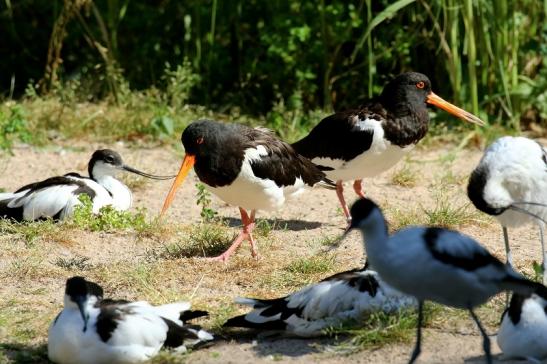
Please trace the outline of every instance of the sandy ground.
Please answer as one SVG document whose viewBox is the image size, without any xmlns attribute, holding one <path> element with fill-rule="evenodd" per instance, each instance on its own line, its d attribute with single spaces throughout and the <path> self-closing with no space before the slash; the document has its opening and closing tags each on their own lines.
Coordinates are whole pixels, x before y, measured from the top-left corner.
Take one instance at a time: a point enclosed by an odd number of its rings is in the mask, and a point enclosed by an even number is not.
<svg viewBox="0 0 547 364">
<path fill-rule="evenodd" d="M 277 212 L 260 212 L 257 216 L 285 227 L 275 229 L 265 238 L 259 239 L 260 261 L 251 260 L 248 246 L 244 244 L 228 264 L 211 263 L 198 258 L 187 258 L 157 262 L 152 265 L 145 263 L 149 252 L 167 243 L 161 238 L 138 238 L 132 233 L 115 233 L 72 231 L 65 237 L 43 238 L 31 246 L 18 236 L 0 236 L 0 324 L 18 320 L 16 305 L 28 305 L 21 311 L 35 319 L 33 329 L 26 339 L 13 339 L 10 329 L 0 329 L 0 343 L 27 345 L 29 349 L 45 344 L 48 325 L 62 305 L 63 284 L 68 276 L 82 274 L 100 281 L 109 293 L 118 298 L 145 299 L 158 303 L 176 299 L 192 299 L 196 307 L 210 309 L 212 313 L 230 309 L 232 315 L 244 310 L 230 304 L 234 296 L 252 296 L 273 297 L 288 293 L 295 288 L 272 285 L 281 269 L 298 257 L 311 256 L 323 250 L 316 240 L 340 235 L 345 224 L 334 192 L 318 189 L 302 195 Z M 452 151 L 447 149 L 415 150 L 410 159 L 379 177 L 365 182 L 365 193 L 385 208 L 389 220 L 396 219 L 397 213 L 434 207 L 443 196 L 456 206 L 468 203 L 465 192 L 467 176 L 480 158 L 480 151 Z M 413 344 L 392 344 L 376 349 L 344 354 L 332 349 L 333 339 L 265 339 L 246 334 L 227 336 L 212 347 L 190 353 L 185 359 L 194 362 L 242 363 L 283 362 L 306 363 L 318 362 L 401 363 L 408 361 Z M 0 187 L 8 191 L 49 176 L 75 171 L 85 173 L 88 159 L 94 149 L 105 146 L 82 144 L 74 146 L 50 147 L 41 150 L 21 146 L 14 150 L 14 155 L 0 157 Z M 480 336 L 471 320 L 463 319 L 453 324 L 435 324 L 426 329 L 420 363 L 437 363 L 480 362 L 484 361 Z M 178 170 L 182 153 L 180 148 L 138 148 L 117 144 L 108 147 L 119 151 L 129 165 L 154 174 L 175 174 Z M 190 179 L 183 185 L 166 217 L 168 224 L 190 226 L 200 222 L 200 207 L 195 204 L 196 178 L 192 173 Z M 539 240 L 534 226 L 510 231 L 516 266 L 529 272 L 532 260 L 540 258 Z M 504 257 L 500 226 L 478 213 L 478 222 L 460 226 L 460 230 L 476 238 L 500 258 Z M 145 207 L 152 217 L 159 211 L 172 181 L 150 181 L 136 189 L 133 194 L 135 207 Z M 353 233 L 334 251 L 336 263 L 333 271 L 320 274 L 316 279 L 344 270 L 359 266 L 363 252 L 361 239 L 358 233 Z M 82 271 L 60 268 L 53 263 L 58 257 L 86 256 L 92 268 Z M 224 204 L 213 196 L 213 207 L 222 216 L 230 219 L 233 232 L 237 232 L 239 215 L 236 208 Z M 405 166 L 416 176 L 415 187 L 403 187 L 392 183 L 392 174 Z M 494 324 L 499 318 L 493 317 L 485 324 L 492 335 L 498 329 Z M 355 199 L 349 184 L 345 194 L 350 202 Z M 500 351 L 492 337 L 492 348 L 497 357 Z M 150 270 L 143 279 L 139 267 Z M 212 326 L 212 320 L 203 322 L 205 326 Z M 171 241 L 181 236 L 165 238 Z M 36 255 L 39 263 L 32 263 Z"/>
</svg>

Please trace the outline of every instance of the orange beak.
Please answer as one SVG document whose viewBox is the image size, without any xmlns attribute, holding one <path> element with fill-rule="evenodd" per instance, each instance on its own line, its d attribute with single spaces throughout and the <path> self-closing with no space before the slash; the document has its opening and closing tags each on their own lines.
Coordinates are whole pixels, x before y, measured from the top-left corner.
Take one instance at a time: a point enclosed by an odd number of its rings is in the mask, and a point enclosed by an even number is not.
<svg viewBox="0 0 547 364">
<path fill-rule="evenodd" d="M 434 105 L 456 116 L 461 119 L 480 126 L 484 126 L 485 124 L 483 121 L 474 115 L 446 101 L 437 95 L 432 92 L 427 96 L 427 103 Z"/>
<path fill-rule="evenodd" d="M 173 199 L 174 199 L 175 193 L 178 188 L 182 183 L 186 177 L 190 169 L 194 166 L 195 162 L 195 156 L 193 155 L 186 154 L 178 174 L 164 202 L 163 207 L 161 211 L 160 216 L 164 216 L 163 215 L 170 205 Z"/>
</svg>

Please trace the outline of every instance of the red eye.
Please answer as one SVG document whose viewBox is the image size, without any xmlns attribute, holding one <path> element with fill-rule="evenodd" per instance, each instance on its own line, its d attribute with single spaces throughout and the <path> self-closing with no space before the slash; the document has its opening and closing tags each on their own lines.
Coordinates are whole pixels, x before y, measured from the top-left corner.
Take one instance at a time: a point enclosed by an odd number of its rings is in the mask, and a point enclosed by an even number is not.
<svg viewBox="0 0 547 364">
<path fill-rule="evenodd" d="M 203 137 L 199 137 L 196 141 L 197 144 L 199 145 L 203 143 L 204 142 L 204 138 Z"/>
<path fill-rule="evenodd" d="M 422 81 L 421 81 L 417 83 L 416 86 L 419 89 L 423 89 L 425 87 L 425 83 Z"/>
</svg>

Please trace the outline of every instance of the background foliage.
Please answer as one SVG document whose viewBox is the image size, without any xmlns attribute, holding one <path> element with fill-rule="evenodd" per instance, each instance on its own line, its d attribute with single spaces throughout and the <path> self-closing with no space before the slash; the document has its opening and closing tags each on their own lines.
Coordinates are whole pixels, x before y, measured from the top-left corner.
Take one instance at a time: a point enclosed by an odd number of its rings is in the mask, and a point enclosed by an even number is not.
<svg viewBox="0 0 547 364">
<path fill-rule="evenodd" d="M 0 6 L 0 68 L 0 91 L 5 99 L 54 95 L 64 103 L 105 101 L 114 105 L 137 103 L 131 93 L 142 92 L 159 107 L 141 129 L 156 134 L 168 133 L 173 127 L 170 110 L 183 108 L 188 103 L 202 105 L 219 113 L 264 115 L 272 128 L 283 125 L 293 129 L 298 127 L 309 111 L 320 109 L 326 111 L 355 107 L 368 97 L 378 93 L 387 79 L 403 71 L 412 70 L 424 72 L 432 78 L 435 92 L 492 122 L 519 129 L 521 123 L 539 125 L 547 119 L 547 23 L 545 19 L 547 0 L 437 0 L 285 1 L 235 0 L 187 1 L 165 0 L 5 0 Z M 14 111 L 4 111 L 9 116 Z"/>
</svg>

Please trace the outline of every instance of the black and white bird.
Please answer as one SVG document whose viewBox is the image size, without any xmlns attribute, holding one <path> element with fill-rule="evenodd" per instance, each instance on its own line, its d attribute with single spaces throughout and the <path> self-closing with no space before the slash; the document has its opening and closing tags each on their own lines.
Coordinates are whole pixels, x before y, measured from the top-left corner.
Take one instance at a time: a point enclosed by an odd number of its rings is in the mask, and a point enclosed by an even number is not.
<svg viewBox="0 0 547 364">
<path fill-rule="evenodd" d="M 328 178 L 337 181 L 337 195 L 347 220 L 352 219 L 343 194 L 343 181 L 354 180 L 353 189 L 358 196 L 363 197 L 362 179 L 375 176 L 389 169 L 402 159 L 427 133 L 429 121 L 427 105 L 434 105 L 469 122 L 484 125 L 479 118 L 447 102 L 431 91 L 431 83 L 427 76 L 419 73 L 411 72 L 399 75 L 385 86 L 381 95 L 367 102 L 360 109 L 338 112 L 325 118 L 304 138 L 293 144 L 294 149 L 300 154 L 308 158 L 324 170 Z"/>
<path fill-rule="evenodd" d="M 546 255 L 544 240 L 544 228 L 547 217 L 547 151 L 542 145 L 535 141 L 524 137 L 516 137 L 506 136 L 498 139 L 486 149 L 482 158 L 470 177 L 467 190 L 468 196 L 477 209 L 495 217 L 502 224 L 504 240 L 508 263 L 512 265 L 512 258 L 510 250 L 507 227 L 516 227 L 531 223 L 538 224 L 541 245 L 544 273 L 543 282 L 547 282 Z"/>
<path fill-rule="evenodd" d="M 23 186 L 13 193 L 0 193 L 0 218 L 10 218 L 17 221 L 50 218 L 61 220 L 71 216 L 76 206 L 80 204 L 79 196 L 87 193 L 93 204 L 93 212 L 97 214 L 102 206 L 110 205 L 119 210 L 126 210 L 130 208 L 132 203 L 132 197 L 130 189 L 116 177 L 121 171 L 125 171 L 140 175 L 148 178 L 162 180 L 174 178 L 174 176 L 157 176 L 148 174 L 135 169 L 124 164 L 121 157 L 117 152 L 107 149 L 94 151 L 88 165 L 89 178 L 75 173 L 69 173 L 62 176 L 53 177 Z"/>
<path fill-rule="evenodd" d="M 263 128 L 253 128 L 238 124 L 223 123 L 209 120 L 199 120 L 191 123 L 182 134 L 181 140 L 186 153 L 178 175 L 165 200 L 161 214 L 164 214 L 174 198 L 177 189 L 181 185 L 192 166 L 200 181 L 204 183 L 210 191 L 229 204 L 239 206 L 243 225 L 243 229 L 230 246 L 224 253 L 212 259 L 226 261 L 244 240 L 249 240 L 253 257 L 258 257 L 252 233 L 255 223 L 255 210 L 277 210 L 289 199 L 316 185 L 334 189 L 335 184 L 325 178 L 325 174 L 306 158 L 296 153 L 290 145 L 276 138 L 272 132 Z"/>
<path fill-rule="evenodd" d="M 395 312 L 404 308 L 416 306 L 417 302 L 415 298 L 401 293 L 384 282 L 376 272 L 362 268 L 339 273 L 325 279 L 318 283 L 307 286 L 300 290 L 287 296 L 275 299 L 262 299 L 240 298 L 236 299 L 236 303 L 252 306 L 253 310 L 247 314 L 231 318 L 223 325 L 227 327 L 243 327 L 304 337 L 312 337 L 322 335 L 325 328 L 337 326 L 349 320 L 359 321 L 367 313 L 382 311 L 388 313 Z"/>
<path fill-rule="evenodd" d="M 511 299 L 509 307 L 504 313 L 502 317 L 502 322 L 497 337 L 497 341 L 506 359 L 525 359 L 531 362 L 540 364 L 543 359 L 547 358 L 547 300 L 543 297 L 533 294 L 534 295 L 525 296 L 514 294 Z"/>
<path fill-rule="evenodd" d="M 433 227 L 413 227 L 402 229 L 389 237 L 385 219 L 380 208 L 369 199 L 360 199 L 352 206 L 351 211 L 353 219 L 350 228 L 357 228 L 362 232 L 368 261 L 372 269 L 376 270 L 385 282 L 404 293 L 416 297 L 418 301 L 418 325 L 416 345 L 409 363 L 414 362 L 420 353 L 421 347 L 421 331 L 423 302 L 427 300 L 453 307 L 468 310 L 478 327 L 483 337 L 483 346 L 488 364 L 492 362 L 490 351 L 490 340 L 473 310 L 477 306 L 484 303 L 493 296 L 503 291 L 512 291 L 526 296 L 537 292 L 545 297 L 547 288 L 541 284 L 528 280 L 490 254 L 487 250 L 471 238 L 456 231 Z"/>
<path fill-rule="evenodd" d="M 59 364 L 99 364 L 134 363 L 148 360 L 157 354 L 162 347 L 171 348 L 181 352 L 186 350 L 186 345 L 195 346 L 212 340 L 213 336 L 198 326 L 185 324 L 187 320 L 207 315 L 206 311 L 191 311 L 189 302 L 180 302 L 158 306 L 153 306 L 144 301 L 134 302 L 119 300 L 103 299 L 103 290 L 98 284 L 88 281 L 81 277 L 73 277 L 67 280 L 64 301 L 64 307 L 50 326 L 48 334 L 48 355 L 50 360 Z"/>
</svg>

